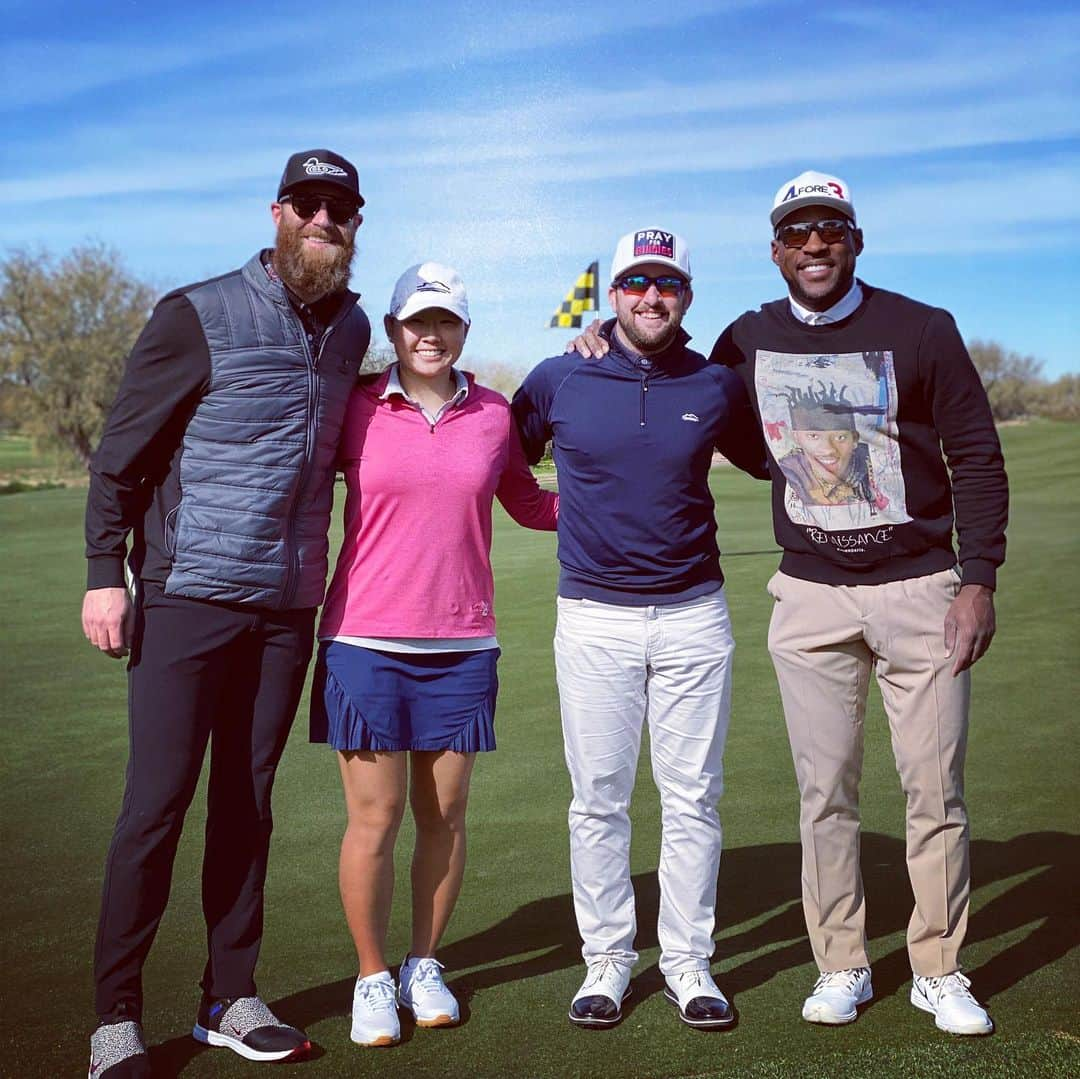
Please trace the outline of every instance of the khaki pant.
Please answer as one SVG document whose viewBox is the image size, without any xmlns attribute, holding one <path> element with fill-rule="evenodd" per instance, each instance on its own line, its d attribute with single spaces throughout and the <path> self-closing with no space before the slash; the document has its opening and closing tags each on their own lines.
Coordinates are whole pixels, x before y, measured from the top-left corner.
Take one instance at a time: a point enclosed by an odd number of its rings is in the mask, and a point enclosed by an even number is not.
<svg viewBox="0 0 1080 1079">
<path fill-rule="evenodd" d="M 870 965 L 866 947 L 864 895 L 859 860 L 859 790 L 863 753 L 863 726 L 870 671 L 874 668 L 888 716 L 895 762 L 906 797 L 906 861 L 915 901 L 906 936 L 912 972 L 925 976 L 939 976 L 959 969 L 958 953 L 966 931 L 969 902 L 968 820 L 962 792 L 970 686 L 969 671 L 954 678 L 944 649 L 943 621 L 960 583 L 955 571 L 949 570 L 924 577 L 876 585 L 833 586 L 803 581 L 778 572 L 767 586 L 775 601 L 768 644 L 780 687 L 801 800 L 802 887 L 804 911 L 815 960 L 823 972 Z"/>
</svg>

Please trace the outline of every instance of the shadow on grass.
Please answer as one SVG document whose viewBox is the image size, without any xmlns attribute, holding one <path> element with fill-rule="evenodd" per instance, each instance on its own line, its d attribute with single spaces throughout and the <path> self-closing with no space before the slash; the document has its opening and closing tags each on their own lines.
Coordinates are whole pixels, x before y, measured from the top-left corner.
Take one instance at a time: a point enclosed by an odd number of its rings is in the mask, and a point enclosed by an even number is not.
<svg viewBox="0 0 1080 1079">
<path fill-rule="evenodd" d="M 1041 832 L 1018 836 L 1005 841 L 975 840 L 970 844 L 974 897 L 980 888 L 1015 877 L 1025 877 L 982 906 L 970 917 L 966 939 L 967 944 L 987 941 L 1018 930 L 1029 929 L 1020 939 L 999 951 L 981 965 L 967 970 L 978 998 L 985 1003 L 1037 971 L 1057 961 L 1080 943 L 1080 923 L 1075 902 L 1076 882 L 1080 873 L 1080 836 L 1059 832 Z M 867 893 L 868 931 L 871 939 L 906 927 L 911 901 L 901 842 L 880 836 L 865 836 L 863 850 L 863 867 Z M 875 999 L 895 994 L 911 977 L 906 952 L 902 947 L 874 961 Z M 896 847 L 897 861 L 891 871 L 867 865 L 867 839 Z M 884 885 L 886 911 L 882 912 L 881 889 Z"/>
<path fill-rule="evenodd" d="M 971 972 L 979 998 L 986 1002 L 1080 945 L 1080 923 L 1075 910 L 1075 882 L 1080 871 L 1080 836 L 1042 831 L 1002 841 L 974 840 L 971 853 L 975 889 L 1018 876 L 1026 877 L 980 907 L 969 921 L 967 942 L 982 942 L 1032 926 L 1031 931 Z M 719 982 L 732 999 L 811 959 L 799 900 L 800 850 L 795 843 L 736 848 L 724 852 L 719 880 L 717 920 L 720 927 L 714 960 Z M 468 971 L 451 979 L 462 1006 L 462 1023 L 469 1022 L 469 1000 L 479 991 L 582 965 L 570 894 L 532 900 L 489 928 L 443 947 L 438 954 L 450 972 Z M 876 833 L 863 834 L 861 856 L 871 942 L 905 930 L 912 902 L 901 840 Z M 350 1015 L 353 975 L 275 1000 L 271 1005 L 284 1019 L 303 1028 L 325 1019 Z M 633 877 L 639 926 L 637 948 L 642 951 L 657 947 L 658 887 L 656 873 L 640 873 Z M 874 958 L 875 1001 L 895 994 L 911 977 L 905 949 L 900 948 Z M 150 1049 L 156 1075 L 176 1075 L 202 1048 L 188 1038 L 176 1038 Z M 664 987 L 658 968 L 654 964 L 634 978 L 634 993 L 627 1003 L 627 1013 Z M 403 1023 L 403 1041 L 412 1035 L 412 1025 Z M 750 928 L 728 930 L 750 922 Z"/>
</svg>

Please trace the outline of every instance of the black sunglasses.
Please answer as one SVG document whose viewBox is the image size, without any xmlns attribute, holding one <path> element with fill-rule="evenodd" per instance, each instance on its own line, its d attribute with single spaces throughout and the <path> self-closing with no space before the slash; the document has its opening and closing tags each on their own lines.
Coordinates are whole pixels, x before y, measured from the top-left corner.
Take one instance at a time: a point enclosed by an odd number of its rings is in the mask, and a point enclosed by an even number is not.
<svg viewBox="0 0 1080 1079">
<path fill-rule="evenodd" d="M 284 195 L 279 201 L 289 202 L 297 216 L 305 221 L 312 219 L 324 205 L 332 222 L 339 226 L 346 225 L 357 213 L 359 207 L 355 201 L 310 194 Z"/>
<path fill-rule="evenodd" d="M 615 283 L 615 287 L 628 294 L 637 295 L 645 295 L 651 286 L 655 286 L 660 296 L 669 298 L 679 297 L 687 286 L 687 282 L 677 276 L 666 276 L 652 277 L 641 274 L 634 274 L 621 277 Z"/>
<path fill-rule="evenodd" d="M 845 237 L 852 224 L 845 219 L 829 219 L 813 222 L 805 222 L 779 226 L 775 232 L 775 236 L 786 248 L 802 248 L 809 240 L 812 232 L 816 231 L 822 241 L 827 244 L 840 243 Z"/>
</svg>

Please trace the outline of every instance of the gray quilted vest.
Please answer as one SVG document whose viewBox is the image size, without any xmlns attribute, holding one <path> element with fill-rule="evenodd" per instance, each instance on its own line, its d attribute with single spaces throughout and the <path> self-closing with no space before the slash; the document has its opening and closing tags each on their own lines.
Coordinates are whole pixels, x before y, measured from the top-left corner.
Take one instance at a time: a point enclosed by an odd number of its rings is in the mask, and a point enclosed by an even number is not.
<svg viewBox="0 0 1080 1079">
<path fill-rule="evenodd" d="M 180 472 L 181 500 L 166 518 L 165 533 L 173 564 L 164 589 L 168 594 L 279 609 L 314 607 L 322 602 L 328 567 L 328 531 L 333 495 L 334 461 L 346 406 L 371 336 L 367 317 L 356 304 L 347 304 L 324 334 L 318 354 L 313 353 L 304 328 L 279 281 L 270 280 L 257 254 L 240 270 L 200 285 L 185 294 L 198 314 L 209 348 L 211 371 L 210 387 L 195 409 L 183 438 Z"/>
</svg>

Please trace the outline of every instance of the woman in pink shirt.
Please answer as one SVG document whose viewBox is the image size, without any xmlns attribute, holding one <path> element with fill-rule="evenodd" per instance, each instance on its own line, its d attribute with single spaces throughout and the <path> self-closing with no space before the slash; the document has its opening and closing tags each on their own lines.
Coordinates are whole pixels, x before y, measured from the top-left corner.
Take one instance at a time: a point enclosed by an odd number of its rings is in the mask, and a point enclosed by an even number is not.
<svg viewBox="0 0 1080 1079">
<path fill-rule="evenodd" d="M 398 280 L 384 324 L 398 361 L 384 373 L 361 382 L 351 398 L 337 462 L 346 478 L 345 538 L 324 607 L 312 700 L 311 740 L 337 749 L 349 818 L 339 860 L 341 896 L 360 962 L 352 1009 L 352 1040 L 362 1045 L 392 1045 L 401 1037 L 396 1003 L 411 1010 L 418 1026 L 449 1026 L 459 1021 L 458 1003 L 444 982 L 434 953 L 457 899 L 465 863 L 465 810 L 475 753 L 493 750 L 498 650 L 493 612 L 494 583 L 490 561 L 492 499 L 497 498 L 514 519 L 529 528 L 555 530 L 559 496 L 540 490 L 525 461 L 506 399 L 455 368 L 470 325 L 465 288 L 456 270 L 431 262 L 411 267 Z M 394 884 L 393 849 L 407 799 L 416 823 L 416 843 L 412 865 L 412 940 L 395 985 L 384 954 Z"/>
</svg>

